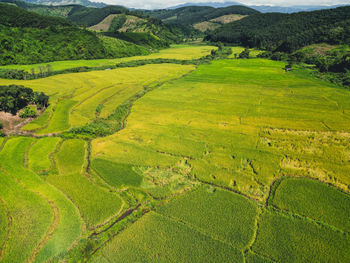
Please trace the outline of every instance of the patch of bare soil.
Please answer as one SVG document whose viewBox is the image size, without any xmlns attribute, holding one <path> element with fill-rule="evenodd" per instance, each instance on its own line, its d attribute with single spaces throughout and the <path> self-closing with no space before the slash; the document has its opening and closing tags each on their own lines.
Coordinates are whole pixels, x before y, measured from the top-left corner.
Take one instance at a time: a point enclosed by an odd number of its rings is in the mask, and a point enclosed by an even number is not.
<svg viewBox="0 0 350 263">
<path fill-rule="evenodd" d="M 35 118 L 31 118 L 23 119 L 19 117 L 19 112 L 15 115 L 2 111 L 0 111 L 0 123 L 1 121 L 3 127 L 2 132 L 3 132 L 7 135 L 27 135 L 32 133 L 28 131 L 22 131 L 22 127 L 32 121 Z M 38 116 L 40 116 L 43 111 L 38 111 Z"/>
</svg>

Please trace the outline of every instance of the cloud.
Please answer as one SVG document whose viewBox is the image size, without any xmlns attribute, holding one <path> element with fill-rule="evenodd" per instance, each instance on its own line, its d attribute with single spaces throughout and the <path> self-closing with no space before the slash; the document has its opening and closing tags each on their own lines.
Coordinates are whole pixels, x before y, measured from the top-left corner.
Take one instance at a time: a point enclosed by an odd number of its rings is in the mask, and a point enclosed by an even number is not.
<svg viewBox="0 0 350 263">
<path fill-rule="evenodd" d="M 121 5 L 128 7 L 144 9 L 148 9 L 163 8 L 174 6 L 188 2 L 192 3 L 213 2 L 239 2 L 243 4 L 250 5 L 275 5 L 280 6 L 303 5 L 330 5 L 345 4 L 349 4 L 349 0 L 292 0 L 294 1 L 286 0 L 236 0 L 238 1 L 232 0 L 191 0 L 187 1 L 179 0 L 127 0 L 129 1 L 121 0 L 91 0 L 96 2 L 100 1 L 104 2 L 108 4 Z"/>
</svg>

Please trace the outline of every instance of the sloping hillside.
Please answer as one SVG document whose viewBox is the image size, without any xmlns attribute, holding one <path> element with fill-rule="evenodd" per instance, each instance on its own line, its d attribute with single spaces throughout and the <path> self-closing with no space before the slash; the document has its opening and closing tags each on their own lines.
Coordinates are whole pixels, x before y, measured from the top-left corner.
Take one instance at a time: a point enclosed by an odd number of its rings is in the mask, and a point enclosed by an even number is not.
<svg viewBox="0 0 350 263">
<path fill-rule="evenodd" d="M 150 15 L 157 18 L 162 20 L 167 23 L 173 23 L 185 25 L 191 25 L 221 17 L 225 15 L 230 15 L 234 14 L 239 15 L 250 15 L 260 13 L 255 10 L 248 7 L 235 5 L 223 8 L 215 8 L 207 6 L 191 6 L 179 8 L 171 10 L 158 10 L 149 12 L 149 16 Z"/>
<path fill-rule="evenodd" d="M 122 13 L 124 14 L 111 14 L 94 26 L 90 27 L 92 30 L 105 32 L 106 35 L 121 39 L 140 45 L 144 45 L 149 47 L 158 49 L 160 48 L 167 47 L 171 44 L 180 42 L 194 30 L 186 27 L 174 25 L 166 25 L 160 20 L 143 16 L 136 16 L 139 14 L 135 13 L 128 14 Z"/>
<path fill-rule="evenodd" d="M 202 32 L 204 32 L 208 30 L 214 30 L 220 27 L 225 24 L 240 20 L 247 16 L 248 15 L 242 15 L 232 14 L 228 14 L 230 15 L 225 15 L 212 19 L 208 21 L 201 22 L 193 25 L 194 28 L 201 31 Z"/>
<path fill-rule="evenodd" d="M 58 60 L 85 59 L 131 56 L 132 55 L 143 55 L 149 53 L 144 47 L 136 47 L 130 43 L 127 45 L 122 41 L 118 41 L 105 38 L 101 39 L 95 33 L 75 26 L 70 22 L 62 18 L 39 15 L 11 5 L 5 4 L 0 4 L 0 48 L 3 52 L 0 53 L 0 60 L 2 65 L 13 64 L 28 64 L 53 61 Z"/>
<path fill-rule="evenodd" d="M 282 14 L 278 13 L 258 14 L 252 15 L 239 21 L 230 23 L 214 31 L 207 36 L 206 40 L 223 42 L 275 51 L 292 52 L 302 47 L 315 43 L 341 44 L 350 42 L 349 36 L 350 34 L 350 6 L 339 8 L 319 11 L 295 13 L 296 14 Z"/>
</svg>

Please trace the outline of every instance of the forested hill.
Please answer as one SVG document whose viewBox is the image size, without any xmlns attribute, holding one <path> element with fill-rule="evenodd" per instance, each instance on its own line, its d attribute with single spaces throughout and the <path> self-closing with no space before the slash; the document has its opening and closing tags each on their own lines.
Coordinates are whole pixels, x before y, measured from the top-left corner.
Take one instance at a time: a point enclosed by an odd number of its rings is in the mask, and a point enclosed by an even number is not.
<svg viewBox="0 0 350 263">
<path fill-rule="evenodd" d="M 89 7 L 94 7 L 98 8 L 105 7 L 106 5 L 105 3 L 101 2 L 95 2 L 87 0 L 27 0 L 25 1 L 33 4 L 50 5 L 55 6 L 72 4 L 77 5 L 81 5 Z"/>
<path fill-rule="evenodd" d="M 291 14 L 272 13 L 251 15 L 241 20 L 227 24 L 222 27 L 217 29 L 209 34 L 205 39 L 216 42 L 217 41 L 234 44 L 241 45 L 274 51 L 292 52 L 302 47 L 310 44 L 323 42 L 333 44 L 341 44 L 350 43 L 350 6 L 333 9 L 309 12 L 303 12 Z"/>
<path fill-rule="evenodd" d="M 5 4 L 0 3 L 0 24 L 5 26 L 14 27 L 24 27 L 41 28 L 45 28 L 51 26 L 72 26 L 72 23 L 64 19 L 57 17 L 45 16 L 41 15 L 31 12 L 25 10 L 11 5 Z"/>
<path fill-rule="evenodd" d="M 192 28 L 180 25 L 167 25 L 157 18 L 150 17 L 145 13 L 140 11 L 130 10 L 121 6 L 108 6 L 101 8 L 94 8 L 77 5 L 55 6 L 36 5 L 24 2 L 20 0 L 0 0 L 2 2 L 17 6 L 42 15 L 52 16 L 64 18 L 79 26 L 90 27 L 94 30 L 98 28 L 97 32 L 101 30 L 100 24 L 104 24 L 102 31 L 112 31 L 112 33 L 116 33 L 117 30 L 114 25 L 113 28 L 109 28 L 111 22 L 118 27 L 122 27 L 122 30 L 127 31 L 128 34 L 112 34 L 112 36 L 154 49 L 168 47 L 171 43 L 180 42 L 185 38 L 191 38 L 197 32 Z M 126 25 L 121 24 L 122 19 Z"/>
<path fill-rule="evenodd" d="M 175 9 L 170 9 L 158 10 L 147 12 L 149 15 L 157 18 L 162 20 L 167 23 L 173 23 L 185 25 L 190 25 L 220 17 L 226 15 L 232 14 L 243 15 L 247 15 L 256 14 L 260 12 L 245 6 L 233 5 L 235 6 L 224 7 L 226 8 L 217 8 L 206 6 L 188 6 Z"/>
<path fill-rule="evenodd" d="M 71 22 L 61 18 L 44 16 L 13 6 L 6 4 L 0 4 L 0 51 L 0 64 L 4 65 L 11 64 L 29 64 L 59 60 L 86 59 L 117 57 L 148 54 L 150 52 L 143 47 L 139 46 L 119 40 L 105 37 L 101 38 L 93 32 L 74 26 Z"/>
</svg>

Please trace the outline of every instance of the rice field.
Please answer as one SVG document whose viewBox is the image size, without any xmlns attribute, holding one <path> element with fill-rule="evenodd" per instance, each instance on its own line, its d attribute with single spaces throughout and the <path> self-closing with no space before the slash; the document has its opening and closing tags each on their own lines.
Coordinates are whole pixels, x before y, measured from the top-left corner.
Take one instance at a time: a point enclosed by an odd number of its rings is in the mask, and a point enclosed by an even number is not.
<svg viewBox="0 0 350 263">
<path fill-rule="evenodd" d="M 58 71 L 81 67 L 94 67 L 113 66 L 119 63 L 141 60 L 154 59 L 166 59 L 189 60 L 198 59 L 205 56 L 210 55 L 212 49 L 217 49 L 217 47 L 211 46 L 201 45 L 197 46 L 180 44 L 182 45 L 173 45 L 169 48 L 160 50 L 159 52 L 144 56 L 138 56 L 121 58 L 111 59 L 82 60 L 56 61 L 52 62 L 28 65 L 14 65 L 0 66 L 0 69 L 11 69 L 24 70 L 30 73 L 32 68 L 34 69 L 36 73 L 39 73 L 39 67 L 45 67 L 50 64 L 52 71 Z"/>
<path fill-rule="evenodd" d="M 110 242 L 92 262 L 103 262 L 103 260 L 117 262 L 243 262 L 243 256 L 240 251 L 222 242 L 215 240 L 188 227 L 153 212 L 144 216 L 129 228 L 121 233 L 120 237 Z"/>
<path fill-rule="evenodd" d="M 230 188 L 262 201 L 266 196 L 270 185 L 275 177 L 291 173 L 297 175 L 304 170 L 310 175 L 321 180 L 334 183 L 346 190 L 349 183 L 348 174 L 350 170 L 347 154 L 350 108 L 349 91 L 331 85 L 308 76 L 302 70 L 286 73 L 283 69 L 284 63 L 259 59 L 249 60 L 230 60 L 216 61 L 209 65 L 202 65 L 195 71 L 185 77 L 167 84 L 147 94 L 134 104 L 125 129 L 111 136 L 97 139 L 92 142 L 92 157 L 133 165 L 163 168 L 175 167 L 179 161 L 184 160 L 191 166 L 191 175 L 201 180 Z M 313 148 L 320 148 L 320 152 L 315 155 L 315 159 L 322 155 L 319 161 L 314 162 L 309 158 L 314 152 L 307 152 L 312 139 Z M 328 143 L 323 145 L 323 138 L 328 138 Z"/>
<path fill-rule="evenodd" d="M 7 242 L 4 248 L 2 259 L 3 262 L 23 262 L 27 259 L 39 262 L 47 261 L 60 254 L 65 253 L 75 240 L 80 236 L 82 223 L 77 210 L 73 204 L 59 191 L 47 183 L 37 175 L 23 166 L 26 161 L 26 151 L 35 140 L 31 138 L 14 138 L 7 141 L 3 149 L 0 154 L 0 161 L 2 170 L 0 177 L 2 181 L 1 194 L 1 199 L 8 205 L 12 223 Z"/>
<path fill-rule="evenodd" d="M 350 237 L 326 227 L 323 227 L 308 221 L 268 211 L 263 215 L 259 224 L 257 239 L 253 246 L 253 251 L 272 259 L 277 262 L 342 262 L 350 256 Z"/>
<path fill-rule="evenodd" d="M 121 104 L 148 86 L 156 85 L 163 82 L 178 78 L 194 69 L 194 66 L 187 66 L 170 64 L 156 65 L 148 65 L 135 68 L 125 68 L 103 71 L 96 71 L 81 73 L 75 73 L 58 75 L 42 79 L 30 80 L 8 80 L 0 79 L 0 84 L 8 85 L 11 84 L 23 85 L 31 88 L 36 91 L 42 91 L 50 96 L 50 105 L 43 115 L 41 116 L 31 124 L 24 126 L 24 130 L 36 130 L 36 133 L 41 135 L 61 132 L 67 130 L 72 127 L 78 127 L 86 124 L 90 121 L 96 119 L 96 110 L 99 105 L 103 106 L 100 115 L 104 118 L 108 117 Z"/>
<path fill-rule="evenodd" d="M 92 166 L 95 171 L 110 185 L 117 188 L 121 188 L 124 186 L 140 186 L 142 182 L 143 178 L 138 174 L 134 171 L 130 165 L 116 163 L 101 159 L 93 159 Z"/>
<path fill-rule="evenodd" d="M 350 216 L 350 196 L 330 186 L 315 180 L 290 178 L 282 181 L 275 191 L 271 204 L 281 209 L 293 212 L 294 213 L 314 219 L 336 227 L 346 232 L 350 232 L 350 224 L 349 220 Z"/>
<path fill-rule="evenodd" d="M 252 239 L 255 231 L 255 220 L 257 216 L 257 209 L 256 205 L 240 195 L 220 190 L 210 187 L 202 187 L 197 190 L 180 196 L 168 204 L 161 207 L 156 211 L 161 214 L 165 215 L 190 225 L 195 229 L 199 229 L 215 239 L 224 241 L 239 249 L 246 247 Z"/>
<path fill-rule="evenodd" d="M 76 139 L 74 140 L 68 140 L 64 141 L 60 147 L 59 151 L 56 156 L 56 160 L 58 171 L 60 175 L 74 174 L 77 173 L 79 174 L 83 172 L 83 167 L 85 160 L 85 155 L 86 149 L 85 151 L 86 144 L 85 146 L 85 141 Z"/>
<path fill-rule="evenodd" d="M 285 63 L 261 59 L 228 59 L 215 61 L 197 67 L 171 64 L 149 65 L 131 68 L 58 75 L 41 79 L 22 81 L 0 80 L 0 85 L 21 84 L 50 95 L 50 105 L 43 115 L 25 126 L 24 130 L 34 130 L 26 136 L 0 138 L 0 262 L 268 262 L 341 262 L 350 257 L 349 204 L 350 91 L 312 77 L 305 69 L 296 67 L 292 72 L 284 72 Z M 61 133 L 73 127 L 80 127 L 95 120 L 105 120 L 121 105 L 131 100 L 129 112 L 119 131 L 107 137 L 83 139 L 64 137 Z M 170 49 L 178 57 L 196 55 L 187 45 Z"/>
<path fill-rule="evenodd" d="M 43 138 L 36 141 L 30 148 L 28 152 L 28 168 L 40 175 L 43 174 L 47 174 L 50 170 L 52 167 L 52 162 L 50 158 L 50 154 L 55 150 L 56 146 L 60 140 L 59 138 L 55 137 L 46 137 L 48 138 Z M 38 155 L 38 153 L 39 152 L 42 154 Z"/>
</svg>

